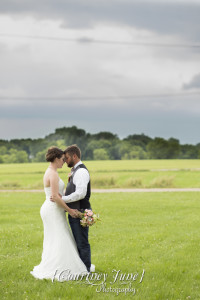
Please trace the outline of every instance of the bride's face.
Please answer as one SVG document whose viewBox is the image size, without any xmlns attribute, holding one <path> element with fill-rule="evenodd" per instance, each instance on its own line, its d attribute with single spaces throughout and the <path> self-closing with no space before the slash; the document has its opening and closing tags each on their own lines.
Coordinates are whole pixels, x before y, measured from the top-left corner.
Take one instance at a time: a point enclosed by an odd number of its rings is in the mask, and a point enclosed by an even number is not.
<svg viewBox="0 0 200 300">
<path fill-rule="evenodd" d="M 65 158 L 64 154 L 61 158 L 57 158 L 57 168 L 62 168 L 64 163 L 65 163 Z"/>
</svg>

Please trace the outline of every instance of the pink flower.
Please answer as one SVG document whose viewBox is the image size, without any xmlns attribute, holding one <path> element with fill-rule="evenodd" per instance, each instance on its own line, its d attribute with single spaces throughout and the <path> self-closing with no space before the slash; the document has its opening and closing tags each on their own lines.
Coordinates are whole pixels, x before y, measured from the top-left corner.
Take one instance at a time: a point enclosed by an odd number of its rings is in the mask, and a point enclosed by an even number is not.
<svg viewBox="0 0 200 300">
<path fill-rule="evenodd" d="M 93 213 L 90 209 L 87 214 L 87 215 L 91 217 L 93 214 Z"/>
<path fill-rule="evenodd" d="M 69 173 L 68 176 L 68 183 L 70 180 L 71 175 L 72 177 L 72 173 Z"/>
<path fill-rule="evenodd" d="M 82 215 L 82 219 L 80 220 L 80 224 L 84 227 L 92 226 L 95 222 L 96 223 L 97 220 L 100 220 L 98 215 L 95 213 L 90 209 L 85 209 L 85 210 Z"/>
</svg>

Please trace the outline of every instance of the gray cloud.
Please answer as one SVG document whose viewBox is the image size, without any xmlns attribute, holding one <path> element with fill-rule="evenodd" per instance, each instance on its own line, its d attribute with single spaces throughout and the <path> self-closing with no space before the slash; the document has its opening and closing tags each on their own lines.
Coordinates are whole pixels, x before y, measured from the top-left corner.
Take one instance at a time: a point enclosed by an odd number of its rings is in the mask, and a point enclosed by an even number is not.
<svg viewBox="0 0 200 300">
<path fill-rule="evenodd" d="M 198 89 L 200 89 L 200 73 L 196 75 L 195 75 L 190 82 L 186 84 L 183 86 L 185 90 L 186 89 L 195 89 L 193 88 Z"/>
<path fill-rule="evenodd" d="M 0 103 L 0 116 L 11 118 L 15 117 L 22 118 L 26 117 L 33 118 L 53 118 L 65 119 L 66 116 L 73 115 L 73 118 L 82 119 L 89 117 L 91 121 L 103 117 L 108 120 L 119 119 L 123 118 L 125 116 L 131 120 L 131 118 L 135 118 L 138 114 L 143 114 L 145 118 L 149 115 L 148 119 L 150 119 L 152 115 L 157 115 L 157 119 L 162 120 L 162 115 L 177 116 L 181 114 L 193 118 L 191 117 L 199 116 L 200 110 L 199 95 L 194 96 L 183 98 L 185 97 L 180 97 L 162 98 L 162 95 L 158 98 L 132 98 L 128 99 L 122 98 L 86 98 L 70 98 L 66 99 L 52 98 L 34 98 L 26 99 L 26 97 L 19 99 L 13 97 L 13 99 L 7 99 L 4 103 Z"/>
<path fill-rule="evenodd" d="M 200 24 L 199 20 L 200 10 L 200 4 L 196 2 L 181 2 L 183 3 L 164 1 L 160 2 L 154 1 L 126 1 L 122 0 L 114 1 L 108 1 L 100 0 L 96 1 L 86 0 L 83 1 L 79 0 L 68 1 L 56 0 L 40 1 L 38 6 L 34 0 L 31 1 L 21 0 L 16 1 L 12 0 L 1 0 L 0 9 L 1 14 L 25 15 L 31 15 L 38 18 L 49 19 L 53 18 L 62 20 L 63 26 L 74 28 L 92 27 L 96 24 L 104 22 L 125 25 L 141 29 L 145 29 L 159 33 L 183 36 L 190 40 L 198 43 L 200 40 Z"/>
<path fill-rule="evenodd" d="M 194 114 L 186 111 L 175 110 L 170 112 L 154 109 L 149 109 L 149 106 L 144 109 L 135 109 L 130 105 L 128 110 L 122 107 L 120 111 L 114 105 L 109 107 L 103 103 L 97 108 L 88 105 L 84 107 L 82 106 L 77 110 L 76 103 L 65 103 L 65 105 L 55 102 L 55 106 L 34 103 L 30 106 L 24 104 L 20 107 L 14 106 L 1 109 L 0 134 L 1 138 L 15 138 L 30 137 L 34 138 L 41 137 L 49 133 L 54 132 L 55 128 L 75 125 L 89 132 L 93 133 L 101 131 L 110 131 L 117 134 L 121 137 L 125 137 L 130 134 L 139 133 L 144 133 L 152 137 L 159 136 L 166 138 L 174 137 L 180 139 L 181 143 L 196 143 L 200 142 L 198 132 L 193 129 L 200 127 L 200 119 L 198 114 Z M 142 105 L 147 105 L 149 101 L 143 101 Z M 188 107 L 191 105 L 188 101 Z"/>
<path fill-rule="evenodd" d="M 166 138 L 173 136 L 184 142 L 199 143 L 199 135 L 196 129 L 200 127 L 200 103 L 198 95 L 192 95 L 172 98 L 169 94 L 180 93 L 200 86 L 199 63 L 199 49 L 182 48 L 146 47 L 123 46 L 111 43 L 107 45 L 95 43 L 96 35 L 109 39 L 108 29 L 110 33 L 110 40 L 126 40 L 127 36 L 147 42 L 155 38 L 157 43 L 161 40 L 173 44 L 177 41 L 188 43 L 200 42 L 200 4 L 169 2 L 116 0 L 105 1 L 79 0 L 67 1 L 56 0 L 40 1 L 37 6 L 35 1 L 19 1 L 1 0 L 0 7 L 0 16 L 12 16 L 10 31 L 15 29 L 15 21 L 20 24 L 15 31 L 27 26 L 28 30 L 23 32 L 37 33 L 44 24 L 41 20 L 48 20 L 46 35 L 51 36 L 51 28 L 60 36 L 66 35 L 66 41 L 77 41 L 77 43 L 66 43 L 55 40 L 27 38 L 10 38 L 2 37 L 0 45 L 0 138 L 40 137 L 54 131 L 56 127 L 76 125 L 92 133 L 104 130 L 110 131 L 124 137 L 130 134 L 143 132 L 151 136 L 162 136 Z M 149 97 L 133 97 L 127 98 L 122 96 L 149 94 Z M 65 30 L 60 29 L 55 20 L 59 20 Z M 7 26 L 0 29 L 0 33 L 6 33 Z M 144 29 L 144 35 L 139 33 L 136 29 Z M 27 20 L 29 16 L 34 17 L 34 21 Z M 165 92 L 170 97 L 161 97 Z M 151 94 L 158 94 L 158 97 L 150 97 Z M 5 21 L 9 26 L 10 19 Z M 91 38 L 86 32 L 91 32 Z M 111 38 L 114 31 L 115 38 Z M 31 24 L 29 29 L 27 24 Z"/>
</svg>

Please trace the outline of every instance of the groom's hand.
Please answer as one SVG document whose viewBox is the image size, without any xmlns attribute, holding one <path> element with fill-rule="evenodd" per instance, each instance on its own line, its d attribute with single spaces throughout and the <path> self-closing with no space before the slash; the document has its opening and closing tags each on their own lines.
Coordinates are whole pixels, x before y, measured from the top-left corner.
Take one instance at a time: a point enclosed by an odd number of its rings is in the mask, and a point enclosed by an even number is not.
<svg viewBox="0 0 200 300">
<path fill-rule="evenodd" d="M 50 199 L 53 203 L 54 201 L 55 203 L 55 201 L 52 196 L 51 194 Z"/>
<path fill-rule="evenodd" d="M 50 199 L 53 203 L 54 201 L 55 203 L 55 201 L 52 196 L 51 194 Z M 63 195 L 59 194 L 59 197 L 62 198 L 62 196 Z"/>
</svg>

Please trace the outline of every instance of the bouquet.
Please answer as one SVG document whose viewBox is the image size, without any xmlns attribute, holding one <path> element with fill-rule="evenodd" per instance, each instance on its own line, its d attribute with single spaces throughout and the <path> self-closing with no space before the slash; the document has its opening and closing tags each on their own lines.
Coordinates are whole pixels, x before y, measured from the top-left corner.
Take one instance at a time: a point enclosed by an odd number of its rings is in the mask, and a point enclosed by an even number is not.
<svg viewBox="0 0 200 300">
<path fill-rule="evenodd" d="M 86 210 L 82 213 L 82 217 L 80 221 L 81 226 L 86 227 L 92 226 L 95 223 L 99 220 L 100 220 L 98 215 L 91 210 L 89 209 L 84 209 Z"/>
</svg>

